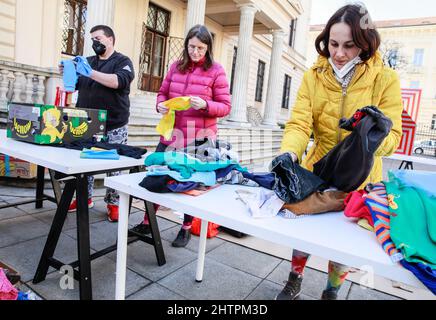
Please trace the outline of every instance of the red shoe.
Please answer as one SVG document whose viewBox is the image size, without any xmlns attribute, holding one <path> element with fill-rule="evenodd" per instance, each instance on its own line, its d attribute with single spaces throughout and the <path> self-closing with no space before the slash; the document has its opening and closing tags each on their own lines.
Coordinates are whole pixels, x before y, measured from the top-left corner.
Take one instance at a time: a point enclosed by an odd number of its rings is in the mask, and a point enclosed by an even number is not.
<svg viewBox="0 0 436 320">
<path fill-rule="evenodd" d="M 77 209 L 77 201 L 76 199 L 72 201 L 69 207 L 68 212 L 75 212 Z M 88 202 L 88 208 L 90 209 L 94 207 L 94 204 L 91 197 L 90 199 L 89 197 Z"/>
<path fill-rule="evenodd" d="M 119 206 L 117 205 L 112 205 L 108 204 L 107 207 L 107 212 L 108 220 L 111 222 L 116 222 L 118 221 L 119 213 Z"/>
</svg>

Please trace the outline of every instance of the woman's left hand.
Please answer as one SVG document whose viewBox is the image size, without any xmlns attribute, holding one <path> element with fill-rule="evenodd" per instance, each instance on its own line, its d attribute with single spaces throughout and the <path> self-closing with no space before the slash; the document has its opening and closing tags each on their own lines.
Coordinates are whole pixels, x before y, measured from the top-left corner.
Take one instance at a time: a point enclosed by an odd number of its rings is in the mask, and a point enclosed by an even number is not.
<svg viewBox="0 0 436 320">
<path fill-rule="evenodd" d="M 191 97 L 190 102 L 191 100 L 191 107 L 195 109 L 196 110 L 204 109 L 208 106 L 207 105 L 206 101 L 199 97 Z"/>
</svg>

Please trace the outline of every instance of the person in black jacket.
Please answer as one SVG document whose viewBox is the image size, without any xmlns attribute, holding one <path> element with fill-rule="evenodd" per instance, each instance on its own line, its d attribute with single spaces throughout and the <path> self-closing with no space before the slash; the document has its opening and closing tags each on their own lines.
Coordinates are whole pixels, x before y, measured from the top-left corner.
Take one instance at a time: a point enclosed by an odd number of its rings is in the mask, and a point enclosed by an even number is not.
<svg viewBox="0 0 436 320">
<path fill-rule="evenodd" d="M 81 108 L 102 109 L 107 110 L 107 135 L 109 143 L 127 144 L 129 111 L 130 107 L 129 95 L 130 91 L 130 85 L 134 78 L 134 70 L 132 62 L 128 57 L 114 50 L 115 40 L 115 36 L 114 32 L 110 27 L 103 25 L 97 25 L 91 29 L 91 35 L 93 43 L 92 47 L 96 54 L 86 58 L 92 69 L 90 73 L 89 77 L 83 75 L 79 77 L 76 87 L 78 91 L 78 98 L 76 107 Z M 115 190 L 111 189 L 107 189 L 105 199 L 109 221 L 118 221 L 118 209 L 119 197 Z M 94 177 L 89 177 L 88 182 L 88 207 L 92 208 L 94 204 L 92 200 L 94 180 Z M 70 205 L 69 211 L 72 212 L 76 211 L 76 199 Z M 121 173 L 117 172 L 109 175 L 117 175 Z M 60 73 L 64 72 L 60 65 Z"/>
</svg>

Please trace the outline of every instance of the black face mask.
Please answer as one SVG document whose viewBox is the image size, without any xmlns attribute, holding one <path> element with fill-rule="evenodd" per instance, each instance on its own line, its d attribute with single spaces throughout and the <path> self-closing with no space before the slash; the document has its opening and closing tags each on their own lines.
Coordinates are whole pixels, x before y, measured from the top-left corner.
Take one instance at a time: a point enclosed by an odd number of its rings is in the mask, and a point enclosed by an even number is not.
<svg viewBox="0 0 436 320">
<path fill-rule="evenodd" d="M 93 40 L 93 44 L 92 47 L 97 56 L 105 55 L 104 54 L 106 51 L 106 46 L 100 42 L 96 40 Z"/>
</svg>

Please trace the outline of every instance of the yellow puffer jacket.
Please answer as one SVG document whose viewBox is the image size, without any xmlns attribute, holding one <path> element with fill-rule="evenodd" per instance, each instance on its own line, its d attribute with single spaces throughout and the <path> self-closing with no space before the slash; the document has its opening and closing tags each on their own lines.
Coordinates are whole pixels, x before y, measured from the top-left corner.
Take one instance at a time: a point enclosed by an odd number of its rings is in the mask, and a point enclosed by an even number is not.
<svg viewBox="0 0 436 320">
<path fill-rule="evenodd" d="M 281 147 L 281 152 L 293 151 L 301 159 L 308 144 L 311 133 L 314 133 L 314 144 L 301 164 L 309 170 L 313 171 L 313 165 L 329 152 L 332 148 L 346 137 L 351 132 L 338 128 L 339 118 L 349 118 L 360 108 L 369 105 L 377 106 L 384 114 L 392 120 L 393 126 L 391 131 L 375 154 L 374 165 L 367 180 L 363 183 L 362 187 L 371 182 L 378 182 L 382 180 L 382 161 L 381 157 L 391 155 L 398 147 L 402 133 L 402 127 L 401 116 L 403 108 L 401 95 L 399 78 L 395 71 L 384 66 L 379 53 L 364 63 L 357 65 L 355 74 L 345 93 L 334 76 L 332 68 L 326 57 L 320 56 L 314 66 L 305 73 L 292 113 L 291 119 L 287 122 Z"/>
</svg>

